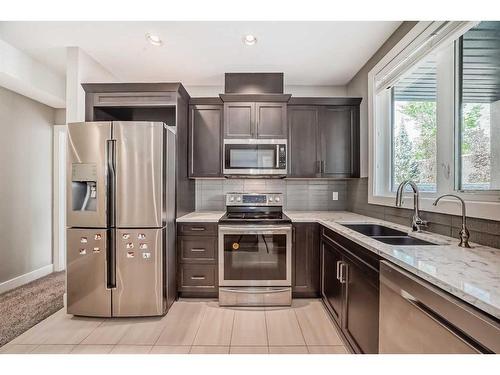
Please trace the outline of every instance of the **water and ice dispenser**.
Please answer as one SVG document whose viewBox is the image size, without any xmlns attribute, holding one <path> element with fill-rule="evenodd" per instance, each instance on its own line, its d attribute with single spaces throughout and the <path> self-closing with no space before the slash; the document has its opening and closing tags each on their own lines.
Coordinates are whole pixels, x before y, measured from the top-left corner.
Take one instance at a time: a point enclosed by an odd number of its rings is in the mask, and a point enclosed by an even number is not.
<svg viewBox="0 0 500 375">
<path fill-rule="evenodd" d="M 73 211 L 96 211 L 97 207 L 97 165 L 94 163 L 72 163 L 72 207 Z"/>
</svg>

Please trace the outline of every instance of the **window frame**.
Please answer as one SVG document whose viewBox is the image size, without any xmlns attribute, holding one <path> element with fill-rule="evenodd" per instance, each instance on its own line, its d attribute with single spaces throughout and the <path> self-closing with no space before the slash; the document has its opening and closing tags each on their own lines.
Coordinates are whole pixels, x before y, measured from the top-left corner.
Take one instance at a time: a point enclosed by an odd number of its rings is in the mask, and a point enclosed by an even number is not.
<svg viewBox="0 0 500 375">
<path fill-rule="evenodd" d="M 482 189 L 463 189 L 462 180 L 462 169 L 463 165 L 462 160 L 462 151 L 463 105 L 463 89 L 462 84 L 463 78 L 463 34 L 455 42 L 455 68 L 456 72 L 455 77 L 455 93 L 456 97 L 455 108 L 455 116 L 456 120 L 455 127 L 455 166 L 455 176 L 454 189 L 456 193 L 463 194 L 466 198 L 468 194 L 470 199 L 472 194 L 482 196 L 486 199 L 500 195 L 500 189 L 490 189 L 486 190 Z"/>
<path fill-rule="evenodd" d="M 459 49 L 456 42 L 463 34 L 480 22 L 431 22 L 425 21 L 418 23 L 375 66 L 368 74 L 368 131 L 369 135 L 368 166 L 368 203 L 394 207 L 395 193 L 391 191 L 392 183 L 392 151 L 393 113 L 388 121 L 377 110 L 377 100 L 382 100 L 379 96 L 388 80 L 395 80 L 412 65 L 408 64 L 405 70 L 403 65 L 409 61 L 413 63 L 448 44 L 453 51 L 449 53 L 451 57 L 446 63 L 449 69 L 442 72 L 451 83 L 444 95 L 444 103 L 437 102 L 438 127 L 436 179 L 437 189 L 435 193 L 421 192 L 421 208 L 426 211 L 458 215 L 460 214 L 460 206 L 453 200 L 445 199 L 437 206 L 431 205 L 436 197 L 448 193 L 459 195 L 467 202 L 468 216 L 496 220 L 500 220 L 500 190 L 458 190 L 457 181 L 461 178 L 457 164 L 462 162 L 458 148 L 461 144 L 458 139 L 461 135 L 461 106 L 456 105 L 461 99 L 461 92 L 456 80 L 461 81 L 457 68 Z M 412 199 L 405 199 L 402 207 L 413 208 Z M 390 126 L 391 137 L 384 138 Z M 399 72 L 391 78 L 390 76 L 393 71 Z M 391 171 L 387 173 L 388 164 Z M 438 99 L 440 88 L 438 83 Z M 450 106 L 455 108 L 449 111 Z"/>
</svg>

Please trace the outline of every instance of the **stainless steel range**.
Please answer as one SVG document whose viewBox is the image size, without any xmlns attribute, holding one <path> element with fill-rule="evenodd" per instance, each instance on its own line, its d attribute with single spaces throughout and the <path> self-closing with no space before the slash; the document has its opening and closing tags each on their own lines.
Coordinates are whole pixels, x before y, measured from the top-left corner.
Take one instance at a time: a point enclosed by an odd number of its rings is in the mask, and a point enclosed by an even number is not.
<svg viewBox="0 0 500 375">
<path fill-rule="evenodd" d="M 226 197 L 226 214 L 219 220 L 219 305 L 224 306 L 282 306 L 291 305 L 291 262 L 292 230 L 291 221 L 282 211 L 283 196 L 279 193 L 229 193 Z"/>
</svg>

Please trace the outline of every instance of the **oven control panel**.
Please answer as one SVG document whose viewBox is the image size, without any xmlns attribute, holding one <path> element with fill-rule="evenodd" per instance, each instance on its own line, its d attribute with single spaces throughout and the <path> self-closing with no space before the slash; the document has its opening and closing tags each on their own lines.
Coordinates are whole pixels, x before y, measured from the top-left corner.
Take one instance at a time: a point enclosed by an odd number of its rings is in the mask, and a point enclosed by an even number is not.
<svg viewBox="0 0 500 375">
<path fill-rule="evenodd" d="M 226 206 L 283 206 L 283 193 L 227 193 L 226 196 Z"/>
</svg>

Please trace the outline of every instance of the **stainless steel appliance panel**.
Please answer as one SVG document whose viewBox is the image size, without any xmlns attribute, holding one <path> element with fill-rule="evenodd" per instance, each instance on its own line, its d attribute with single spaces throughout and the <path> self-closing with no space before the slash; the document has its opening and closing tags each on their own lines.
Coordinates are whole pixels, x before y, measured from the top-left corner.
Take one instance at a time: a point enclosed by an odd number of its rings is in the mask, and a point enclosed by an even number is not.
<svg viewBox="0 0 500 375">
<path fill-rule="evenodd" d="M 287 140 L 281 139 L 224 139 L 223 166 L 223 174 L 229 176 L 259 176 L 282 177 L 286 176 L 287 172 Z"/>
<path fill-rule="evenodd" d="M 100 317 L 106 317 L 111 316 L 111 290 L 107 288 L 108 283 L 107 266 L 107 244 L 109 232 L 104 229 L 74 229 L 72 228 L 67 230 L 67 310 L 68 314 Z"/>
<path fill-rule="evenodd" d="M 94 227 L 105 228 L 108 223 L 107 213 L 108 209 L 108 165 L 111 155 L 109 151 L 109 141 L 112 135 L 112 129 L 111 122 L 89 122 L 85 123 L 76 123 L 68 124 L 67 193 L 67 227 Z"/>
<path fill-rule="evenodd" d="M 292 302 L 292 294 L 291 287 L 261 287 L 257 288 L 249 287 L 245 288 L 245 287 L 234 288 L 228 287 L 221 287 L 219 290 L 219 305 L 222 306 L 290 306 Z"/>
<path fill-rule="evenodd" d="M 175 223 L 176 209 L 176 128 L 172 126 L 166 126 L 163 133 L 164 139 L 164 157 L 163 196 L 163 207 L 162 220 L 165 224 L 166 228 L 166 237 L 164 237 L 164 245 L 166 248 L 165 253 L 164 266 L 165 272 L 164 277 L 167 300 L 167 309 L 171 306 L 177 297 L 176 250 L 176 227 Z"/>
<path fill-rule="evenodd" d="M 162 315 L 165 310 L 165 304 L 163 284 L 163 263 L 164 257 L 163 238 L 166 232 L 165 228 L 151 229 L 144 229 L 116 229 L 116 289 L 113 290 L 112 299 L 113 316 L 147 316 Z"/>
<path fill-rule="evenodd" d="M 219 286 L 291 286 L 291 225 L 228 225 L 219 227 Z M 272 238 L 276 236 L 276 241 Z"/>
<path fill-rule="evenodd" d="M 113 122 L 113 129 L 114 137 L 116 141 L 116 226 L 121 228 L 144 227 L 162 227 L 163 199 L 162 195 L 163 167 L 163 138 L 164 124 L 151 122 Z"/>
<path fill-rule="evenodd" d="M 497 322 L 461 301 L 413 275 L 383 260 L 380 266 L 380 293 L 379 352 L 385 354 L 395 353 L 418 354 L 456 354 L 479 353 L 498 353 L 500 349 L 500 326 Z"/>
</svg>

